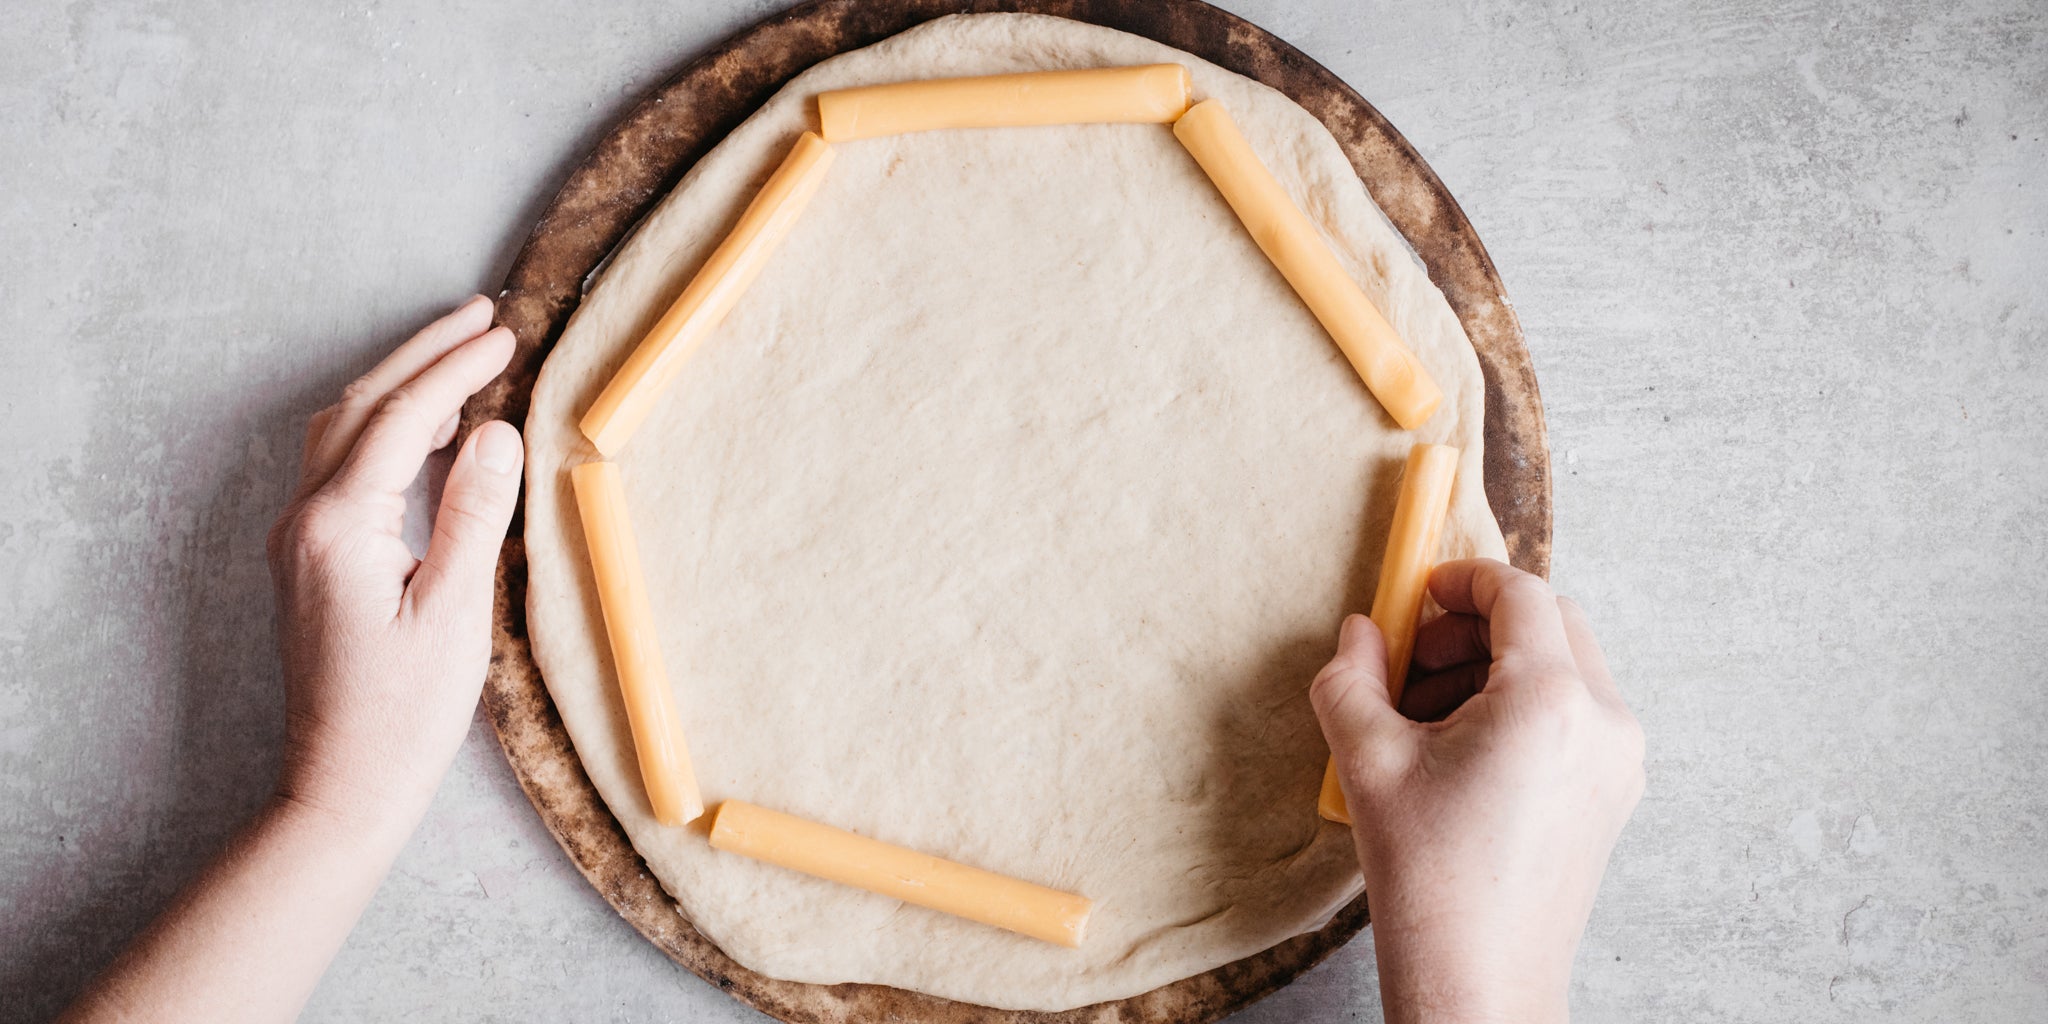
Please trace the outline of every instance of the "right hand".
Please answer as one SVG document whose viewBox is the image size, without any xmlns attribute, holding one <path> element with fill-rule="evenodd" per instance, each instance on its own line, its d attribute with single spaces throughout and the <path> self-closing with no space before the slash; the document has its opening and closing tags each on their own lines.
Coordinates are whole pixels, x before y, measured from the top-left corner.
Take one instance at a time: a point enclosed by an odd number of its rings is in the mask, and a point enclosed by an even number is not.
<svg viewBox="0 0 2048 1024">
<path fill-rule="evenodd" d="M 1613 845 L 1643 791 L 1644 734 L 1615 687 L 1584 611 L 1534 576 L 1489 559 L 1440 564 L 1431 575 L 1430 592 L 1447 613 L 1419 629 L 1413 657 L 1418 676 L 1403 695 L 1403 708 L 1428 723 L 1407 717 L 1389 701 L 1383 640 L 1371 620 L 1354 614 L 1343 623 L 1337 654 L 1311 685 L 1312 699 L 1330 745 L 1354 822 L 1354 835 L 1369 896 L 1388 1021 L 1564 1020 L 1571 963 Z"/>
</svg>

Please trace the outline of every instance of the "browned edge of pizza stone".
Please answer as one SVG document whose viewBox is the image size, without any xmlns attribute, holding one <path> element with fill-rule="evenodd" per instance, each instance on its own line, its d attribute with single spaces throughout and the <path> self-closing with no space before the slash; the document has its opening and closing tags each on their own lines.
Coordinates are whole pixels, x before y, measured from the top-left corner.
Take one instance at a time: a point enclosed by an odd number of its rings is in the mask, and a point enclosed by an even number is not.
<svg viewBox="0 0 2048 1024">
<path fill-rule="evenodd" d="M 1547 576 L 1550 555 L 1551 483 L 1543 410 L 1519 324 L 1489 257 L 1455 200 L 1399 132 L 1343 81 L 1282 40 L 1227 12 L 1193 0 L 1056 0 L 946 3 L 935 0 L 815 0 L 764 20 L 707 51 L 654 91 L 610 130 L 568 178 L 515 259 L 499 299 L 498 320 L 513 329 L 519 343 L 509 369 L 464 409 L 463 432 L 494 417 L 523 424 L 540 367 L 580 300 L 585 280 L 686 170 L 790 78 L 819 61 L 948 14 L 1020 11 L 1062 16 L 1150 37 L 1277 88 L 1314 114 L 1332 131 L 1378 204 L 1419 253 L 1477 349 L 1486 384 L 1485 487 L 1515 565 Z M 1325 927 L 1244 959 L 1135 997 L 1056 1013 L 1002 1011 L 881 986 L 853 984 L 823 986 L 774 980 L 737 964 L 696 930 L 654 878 L 588 779 L 534 663 L 526 628 L 527 570 L 522 507 L 505 542 L 498 573 L 492 661 L 483 701 L 514 773 L 546 825 L 582 873 L 624 918 L 675 961 L 746 1004 L 791 1024 L 884 1020 L 1020 1024 L 1195 1023 L 1216 1020 L 1285 985 L 1353 937 L 1370 920 L 1364 896 L 1345 908 Z"/>
</svg>

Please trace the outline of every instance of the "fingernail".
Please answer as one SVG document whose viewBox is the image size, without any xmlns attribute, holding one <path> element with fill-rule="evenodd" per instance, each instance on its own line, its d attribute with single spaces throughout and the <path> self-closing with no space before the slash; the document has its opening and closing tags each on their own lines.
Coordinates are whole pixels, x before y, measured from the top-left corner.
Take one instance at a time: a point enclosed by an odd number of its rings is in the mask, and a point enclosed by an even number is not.
<svg viewBox="0 0 2048 1024">
<path fill-rule="evenodd" d="M 499 474 L 509 474 L 517 470 L 522 456 L 520 436 L 517 431 L 501 421 L 493 421 L 480 428 L 476 451 L 477 460 L 480 466 L 488 471 Z"/>
<path fill-rule="evenodd" d="M 491 301 L 488 296 L 478 293 L 460 303 L 457 308 L 458 311 L 470 308 L 480 302 L 487 303 Z"/>
</svg>

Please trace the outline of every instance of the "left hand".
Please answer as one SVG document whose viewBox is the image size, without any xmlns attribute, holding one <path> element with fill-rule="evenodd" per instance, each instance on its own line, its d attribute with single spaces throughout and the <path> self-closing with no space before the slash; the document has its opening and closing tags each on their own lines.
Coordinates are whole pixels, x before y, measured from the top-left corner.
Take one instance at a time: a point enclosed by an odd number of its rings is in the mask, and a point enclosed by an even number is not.
<svg viewBox="0 0 2048 1024">
<path fill-rule="evenodd" d="M 515 347 L 510 330 L 491 326 L 493 303 L 479 295 L 418 333 L 309 421 L 298 489 L 270 532 L 268 550 L 279 610 L 279 633 L 287 697 L 286 751 L 278 797 L 310 804 L 365 826 L 390 820 L 408 829 L 425 809 L 467 731 L 487 669 L 495 567 L 518 493 L 524 446 L 516 428 L 497 420 L 474 430 L 451 466 L 425 558 L 416 560 L 401 538 L 406 492 L 430 453 L 452 440 L 461 404 L 503 370 Z"/>
</svg>

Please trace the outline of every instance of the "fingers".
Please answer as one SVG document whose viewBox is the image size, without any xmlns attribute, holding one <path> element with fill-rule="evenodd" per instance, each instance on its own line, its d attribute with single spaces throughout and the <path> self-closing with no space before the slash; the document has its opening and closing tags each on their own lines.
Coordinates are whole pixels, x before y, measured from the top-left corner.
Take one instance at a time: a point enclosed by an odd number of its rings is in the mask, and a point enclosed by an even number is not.
<svg viewBox="0 0 2048 1024">
<path fill-rule="evenodd" d="M 1441 564 L 1433 570 L 1429 583 L 1430 593 L 1447 612 L 1476 615 L 1486 620 L 1492 659 L 1496 662 L 1512 659 L 1528 662 L 1533 666 L 1574 666 L 1574 662 L 1554 593 L 1542 579 L 1492 559 L 1469 559 Z"/>
<path fill-rule="evenodd" d="M 401 493 L 416 477 L 427 455 L 434 450 L 437 430 L 471 396 L 495 378 L 510 360 L 514 345 L 511 331 L 500 326 L 460 345 L 383 399 L 329 485 L 342 500 L 372 495 Z"/>
<path fill-rule="evenodd" d="M 1442 671 L 1426 674 L 1410 681 L 1403 691 L 1399 709 L 1405 717 L 1418 722 L 1433 722 L 1442 720 L 1454 712 L 1472 697 L 1484 689 L 1489 675 L 1490 665 L 1484 660 L 1461 663 Z"/>
<path fill-rule="evenodd" d="M 1432 673 L 1469 662 L 1488 662 L 1492 658 L 1487 621 L 1476 615 L 1460 613 L 1447 613 L 1422 624 L 1417 631 L 1411 660 L 1415 668 L 1426 673 Z"/>
<path fill-rule="evenodd" d="M 1389 732 L 1404 731 L 1409 723 L 1394 709 L 1388 694 L 1384 640 L 1376 626 L 1365 615 L 1348 615 L 1341 628 L 1337 653 L 1312 682 L 1309 695 L 1331 750 L 1340 765 L 1356 765 L 1364 755 L 1386 750 Z"/>
<path fill-rule="evenodd" d="M 408 600 L 412 605 L 449 610 L 486 610 L 492 598 L 495 568 L 518 495 L 523 447 L 518 429 L 502 421 L 490 421 L 474 431 L 451 466 L 426 554 L 408 589 Z"/>
<path fill-rule="evenodd" d="M 317 438 L 310 427 L 302 477 L 302 491 L 307 494 L 326 484 L 346 458 L 381 401 L 394 390 L 406 384 L 455 348 L 489 330 L 494 308 L 490 299 L 478 294 L 418 332 L 366 374 L 345 388 L 341 401 L 329 409 Z"/>
<path fill-rule="evenodd" d="M 1589 691 L 1597 698 L 1625 709 L 1625 705 L 1592 630 L 1590 619 L 1582 607 L 1569 598 L 1560 597 L 1557 601 L 1566 636 L 1581 675 Z"/>
</svg>

